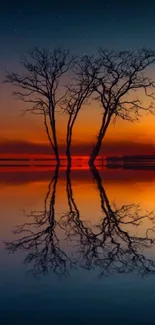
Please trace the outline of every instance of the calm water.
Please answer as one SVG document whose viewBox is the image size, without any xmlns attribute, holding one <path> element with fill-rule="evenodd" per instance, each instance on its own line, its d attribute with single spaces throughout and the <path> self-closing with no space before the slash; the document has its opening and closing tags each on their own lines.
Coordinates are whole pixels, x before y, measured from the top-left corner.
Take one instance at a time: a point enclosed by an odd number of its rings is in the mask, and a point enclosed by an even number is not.
<svg viewBox="0 0 155 325">
<path fill-rule="evenodd" d="M 44 170 L 25 168 L 4 169 L 0 174 L 0 316 L 1 324 L 42 324 L 46 322 L 53 324 L 140 324 L 155 324 L 155 204 L 155 171 L 113 170 L 95 170 L 75 169 L 67 172 L 63 170 Z"/>
</svg>

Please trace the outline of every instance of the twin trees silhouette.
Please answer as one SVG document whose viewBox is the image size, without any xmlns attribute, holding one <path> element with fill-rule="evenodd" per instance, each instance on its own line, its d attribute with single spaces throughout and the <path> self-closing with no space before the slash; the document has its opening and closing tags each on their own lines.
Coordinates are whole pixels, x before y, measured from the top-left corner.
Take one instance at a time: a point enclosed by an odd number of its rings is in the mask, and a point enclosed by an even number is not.
<svg viewBox="0 0 155 325">
<path fill-rule="evenodd" d="M 154 71 L 150 72 L 150 68 L 153 69 L 155 61 L 155 51 L 149 49 L 131 50 L 127 51 L 105 50 L 100 48 L 98 52 L 94 55 L 74 56 L 67 50 L 59 48 L 52 50 L 41 49 L 36 47 L 32 51 L 29 56 L 22 58 L 21 63 L 22 65 L 19 73 L 8 73 L 6 77 L 5 82 L 12 84 L 16 89 L 13 93 L 16 97 L 27 104 L 25 111 L 42 117 L 46 133 L 57 163 L 60 164 L 60 159 L 59 146 L 57 138 L 57 118 L 59 114 L 66 117 L 63 122 L 66 124 L 66 158 L 70 167 L 72 162 L 71 150 L 73 131 L 79 114 L 87 102 L 91 111 L 86 113 L 90 115 L 94 110 L 94 114 L 99 114 L 96 105 L 100 106 L 102 112 L 100 126 L 89 159 L 89 165 L 93 165 L 101 149 L 102 143 L 111 122 L 120 119 L 133 122 L 138 119 L 143 112 L 155 114 L 154 95 L 155 82 L 152 78 Z M 88 125 L 90 119 L 86 117 Z"/>
<path fill-rule="evenodd" d="M 44 209 L 41 211 L 34 211 L 27 215 L 27 222 L 20 226 L 17 226 L 15 233 L 15 239 L 11 242 L 6 242 L 5 247 L 10 253 L 14 253 L 19 250 L 23 251 L 25 258 L 25 262 L 30 272 L 36 275 L 46 274 L 51 272 L 59 276 L 67 276 L 74 270 L 81 268 L 88 270 L 97 269 L 99 277 L 115 274 L 136 272 L 142 276 L 155 273 L 155 262 L 148 255 L 148 249 L 152 250 L 155 244 L 155 239 L 153 234 L 155 229 L 155 212 L 149 212 L 143 213 L 139 206 L 134 204 L 128 205 L 123 205 L 118 208 L 113 204 L 109 200 L 98 171 L 94 166 L 90 169 L 93 178 L 96 183 L 97 188 L 100 199 L 100 204 L 102 215 L 101 221 L 94 225 L 85 221 L 81 218 L 80 211 L 76 203 L 72 187 L 72 182 L 71 169 L 68 167 L 66 171 L 66 182 L 67 210 L 58 217 L 56 210 L 55 202 L 57 193 L 57 185 L 59 177 L 59 166 L 56 166 L 53 177 L 49 184 L 46 196 L 44 200 Z M 146 221 L 149 226 L 144 235 L 138 235 L 138 230 L 141 224 Z"/>
</svg>

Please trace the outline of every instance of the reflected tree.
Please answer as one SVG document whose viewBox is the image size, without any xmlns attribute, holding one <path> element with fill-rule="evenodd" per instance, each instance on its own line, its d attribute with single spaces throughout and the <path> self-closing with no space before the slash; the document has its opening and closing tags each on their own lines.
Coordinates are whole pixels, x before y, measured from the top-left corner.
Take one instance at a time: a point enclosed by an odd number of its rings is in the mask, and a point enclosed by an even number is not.
<svg viewBox="0 0 155 325">
<path fill-rule="evenodd" d="M 155 243 L 154 232 L 155 228 L 154 223 L 155 219 L 155 215 L 154 211 L 145 213 L 143 214 L 139 206 L 135 204 L 128 205 L 124 205 L 119 208 L 117 208 L 114 203 L 113 207 L 110 203 L 105 190 L 102 184 L 101 178 L 97 169 L 94 166 L 91 170 L 99 191 L 100 196 L 101 208 L 103 213 L 103 217 L 99 226 L 98 225 L 99 230 L 97 237 L 99 243 L 93 247 L 93 250 L 98 252 L 97 256 L 97 264 L 101 269 L 101 275 L 112 273 L 127 273 L 136 271 L 143 275 L 150 273 L 155 273 L 155 262 L 151 259 L 145 256 L 145 250 L 153 248 Z M 139 236 L 137 228 L 145 221 L 150 222 L 150 228 L 146 229 L 145 234 Z M 136 228 L 138 234 L 134 234 Z"/>
<path fill-rule="evenodd" d="M 93 268 L 100 268 L 100 276 L 117 273 L 127 273 L 135 271 L 143 275 L 155 272 L 155 262 L 151 259 L 147 258 L 144 251 L 153 247 L 155 242 L 154 235 L 155 225 L 154 227 L 155 216 L 154 212 L 147 212 L 143 214 L 139 206 L 135 204 L 128 205 L 124 205 L 119 208 L 117 208 L 114 203 L 113 207 L 110 203 L 105 190 L 102 184 L 101 178 L 97 169 L 94 166 L 91 171 L 96 182 L 100 197 L 101 209 L 103 216 L 101 222 L 96 225 L 90 225 L 82 220 L 74 198 L 70 177 L 70 170 L 67 171 L 67 191 L 69 212 L 64 216 L 62 218 L 65 231 L 68 239 L 73 243 L 76 248 L 76 257 L 78 261 L 78 265 L 89 270 Z M 150 228 L 146 230 L 145 234 L 143 235 L 134 234 L 137 229 L 145 220 L 150 222 Z"/>
<path fill-rule="evenodd" d="M 73 267 L 73 263 L 67 255 L 64 250 L 60 248 L 58 234 L 61 229 L 60 222 L 56 221 L 55 214 L 55 207 L 56 189 L 58 177 L 59 168 L 57 164 L 53 178 L 49 184 L 47 193 L 44 202 L 44 207 L 43 211 L 33 211 L 27 216 L 31 221 L 26 223 L 21 226 L 17 226 L 17 228 L 14 233 L 17 235 L 20 235 L 20 238 L 12 242 L 6 242 L 6 246 L 9 252 L 13 253 L 18 250 L 25 251 L 29 251 L 25 259 L 26 264 L 33 264 L 32 271 L 34 275 L 38 275 L 43 273 L 47 273 L 51 270 L 58 275 L 67 275 L 71 267 Z"/>
<path fill-rule="evenodd" d="M 80 212 L 74 198 L 71 179 L 71 170 L 68 164 L 68 167 L 66 171 L 66 189 L 68 204 L 68 210 L 61 218 L 61 223 L 63 228 L 66 235 L 66 239 L 71 241 L 72 245 L 74 242 L 76 247 L 81 247 L 81 245 L 85 244 L 86 240 L 85 239 L 90 237 L 94 235 L 90 227 L 88 227 L 88 223 L 85 222 L 81 219 Z M 80 238 L 80 243 L 79 241 Z"/>
<path fill-rule="evenodd" d="M 128 205 L 123 205 L 118 209 L 115 204 L 111 204 L 102 183 L 98 170 L 94 166 L 91 170 L 94 179 L 96 183 L 100 198 L 102 217 L 100 221 L 94 225 L 81 218 L 80 212 L 75 200 L 72 186 L 71 175 L 71 170 L 68 166 L 66 173 L 66 188 L 68 209 L 57 221 L 55 217 L 55 206 L 56 186 L 58 178 L 58 167 L 54 176 L 49 185 L 48 192 L 44 202 L 44 211 L 31 213 L 33 221 L 17 228 L 16 235 L 23 234 L 20 238 L 10 243 L 6 243 L 6 247 L 10 252 L 14 252 L 19 249 L 28 251 L 25 263 L 33 263 L 33 270 L 34 274 L 46 273 L 50 270 L 58 275 L 65 275 L 69 274 L 71 269 L 80 267 L 89 270 L 98 268 L 100 276 L 106 276 L 110 274 L 127 273 L 136 272 L 142 276 L 155 273 L 155 263 L 148 254 L 147 250 L 151 250 L 154 246 L 155 242 L 154 234 L 155 226 L 154 227 L 155 215 L 154 211 L 143 213 L 139 206 L 134 204 Z M 140 234 L 141 226 L 146 220 L 149 225 L 144 234 Z M 67 244 L 67 250 L 63 241 L 61 245 L 62 237 L 59 232 L 63 232 L 63 237 Z"/>
</svg>

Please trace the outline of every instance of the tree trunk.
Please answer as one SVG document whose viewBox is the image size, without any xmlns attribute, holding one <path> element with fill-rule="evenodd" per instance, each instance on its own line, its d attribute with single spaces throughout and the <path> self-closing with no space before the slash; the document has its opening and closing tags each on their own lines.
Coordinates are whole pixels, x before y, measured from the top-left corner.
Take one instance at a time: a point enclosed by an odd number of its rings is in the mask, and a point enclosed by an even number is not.
<svg viewBox="0 0 155 325">
<path fill-rule="evenodd" d="M 66 153 L 68 165 L 68 168 L 70 168 L 72 164 L 71 151 L 70 153 L 71 146 L 71 142 L 72 132 L 70 128 L 68 126 L 67 130 L 66 145 Z"/>
<path fill-rule="evenodd" d="M 99 134 L 98 139 L 92 150 L 91 155 L 90 153 L 89 163 L 90 167 L 92 164 L 93 166 L 96 159 L 97 155 L 98 156 L 101 146 L 103 137 L 104 136 L 100 135 Z"/>
<path fill-rule="evenodd" d="M 52 128 L 53 138 L 54 148 L 55 156 L 57 163 L 57 165 L 60 165 L 60 160 L 58 147 L 57 140 L 56 132 L 55 119 L 53 114 L 53 119 Z"/>
<path fill-rule="evenodd" d="M 59 155 L 58 148 L 55 148 L 54 152 L 55 150 L 55 156 L 57 164 L 58 165 L 60 165 L 60 159 Z"/>
<path fill-rule="evenodd" d="M 66 154 L 68 166 L 66 167 L 70 169 L 72 164 L 71 151 L 71 147 L 72 135 L 72 131 L 75 119 L 74 121 L 74 118 L 72 122 L 72 114 L 70 114 L 69 117 L 67 125 L 66 143 Z"/>
<path fill-rule="evenodd" d="M 99 133 L 97 137 L 97 141 L 93 148 L 91 153 L 90 155 L 89 162 L 88 162 L 90 166 L 94 165 L 94 163 L 98 155 L 101 148 L 102 142 L 103 139 L 106 133 L 106 131 L 109 125 L 111 119 L 111 115 L 108 116 L 107 121 L 106 118 L 106 113 L 103 117 L 102 124 L 100 128 L 100 129 Z M 106 119 L 106 123 L 105 121 Z"/>
<path fill-rule="evenodd" d="M 72 164 L 72 160 L 70 150 L 70 145 L 67 144 L 66 153 L 68 165 L 69 169 L 70 168 Z"/>
</svg>

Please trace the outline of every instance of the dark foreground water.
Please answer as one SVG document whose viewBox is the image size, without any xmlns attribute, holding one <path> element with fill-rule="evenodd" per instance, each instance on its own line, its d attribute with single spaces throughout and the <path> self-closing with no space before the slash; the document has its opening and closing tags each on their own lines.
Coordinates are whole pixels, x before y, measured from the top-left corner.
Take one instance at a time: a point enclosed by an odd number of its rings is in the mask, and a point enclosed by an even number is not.
<svg viewBox="0 0 155 325">
<path fill-rule="evenodd" d="M 107 324 L 140 324 L 155 324 L 155 220 L 155 171 L 96 170 L 74 170 L 66 172 L 61 170 L 50 171 L 46 170 L 42 171 L 16 170 L 0 173 L 0 317 L 1 324 Z"/>
</svg>

